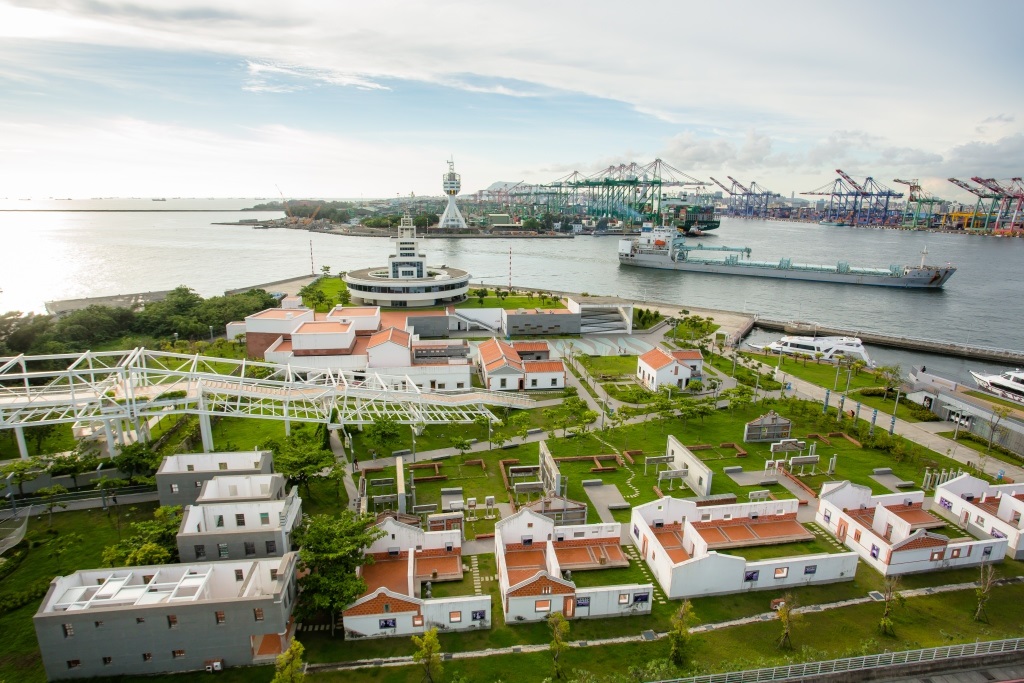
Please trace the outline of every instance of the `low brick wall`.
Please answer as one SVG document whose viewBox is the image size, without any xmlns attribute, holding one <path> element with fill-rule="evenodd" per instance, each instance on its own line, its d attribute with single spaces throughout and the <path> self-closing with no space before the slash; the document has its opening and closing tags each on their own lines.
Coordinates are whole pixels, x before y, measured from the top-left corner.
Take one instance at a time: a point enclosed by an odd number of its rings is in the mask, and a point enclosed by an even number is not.
<svg viewBox="0 0 1024 683">
<path fill-rule="evenodd" d="M 414 478 L 414 483 L 419 483 L 437 481 L 445 481 L 449 479 L 448 475 L 433 475 L 422 477 L 418 477 Z"/>
<path fill-rule="evenodd" d="M 735 443 L 728 442 L 724 442 L 720 444 L 720 448 L 726 448 L 733 449 L 737 451 L 736 457 L 742 458 L 748 455 L 747 451 Z"/>
<path fill-rule="evenodd" d="M 829 437 L 837 437 L 845 439 L 852 444 L 860 448 L 864 447 L 860 444 L 862 443 L 850 436 L 844 432 L 833 432 L 828 434 Z"/>
<path fill-rule="evenodd" d="M 786 477 L 797 484 L 801 489 L 808 493 L 811 499 L 817 499 L 817 493 L 798 478 L 784 468 L 779 470 Z M 808 501 L 801 500 L 799 504 L 803 505 L 808 504 Z"/>
<path fill-rule="evenodd" d="M 684 447 L 691 451 L 709 450 L 714 448 L 714 446 L 710 444 L 698 444 L 694 445 L 685 445 Z"/>
<path fill-rule="evenodd" d="M 809 433 L 806 438 L 811 439 L 816 439 L 822 442 L 827 445 L 832 445 L 830 440 L 824 435 L 815 433 Z"/>
<path fill-rule="evenodd" d="M 469 466 L 480 466 L 485 472 L 487 468 L 486 464 L 483 459 L 477 459 L 473 460 L 464 461 L 464 465 Z"/>
</svg>

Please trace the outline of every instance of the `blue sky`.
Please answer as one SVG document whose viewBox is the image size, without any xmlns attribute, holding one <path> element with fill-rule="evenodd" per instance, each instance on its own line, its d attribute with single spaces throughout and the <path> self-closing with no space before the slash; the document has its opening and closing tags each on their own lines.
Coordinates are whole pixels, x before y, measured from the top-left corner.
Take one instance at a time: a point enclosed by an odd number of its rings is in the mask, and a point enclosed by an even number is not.
<svg viewBox="0 0 1024 683">
<path fill-rule="evenodd" d="M 960 197 L 946 176 L 1006 178 L 1024 173 L 1023 89 L 1018 84 L 1024 50 L 1018 36 L 1024 3 L 994 2 L 977 11 L 962 3 L 756 3 L 466 2 L 262 2 L 223 0 L 217 3 L 117 0 L 65 0 L 0 2 L 0 196 L 276 196 L 278 186 L 289 196 L 367 197 L 438 193 L 445 159 L 453 154 L 467 192 L 500 180 L 542 182 L 629 161 L 647 162 L 657 157 L 698 178 L 731 176 L 785 193 L 809 190 L 831 181 L 838 166 L 858 178 L 918 177 L 941 197 Z"/>
</svg>

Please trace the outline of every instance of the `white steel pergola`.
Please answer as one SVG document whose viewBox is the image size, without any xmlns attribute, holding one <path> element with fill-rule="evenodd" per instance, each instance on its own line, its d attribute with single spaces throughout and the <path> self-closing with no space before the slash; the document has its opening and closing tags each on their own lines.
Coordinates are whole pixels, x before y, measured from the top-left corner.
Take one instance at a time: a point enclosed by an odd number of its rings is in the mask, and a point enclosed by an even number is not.
<svg viewBox="0 0 1024 683">
<path fill-rule="evenodd" d="M 23 427 L 35 425 L 81 423 L 102 427 L 111 453 L 115 448 L 115 433 L 124 444 L 124 425 L 142 433 L 149 418 L 177 414 L 199 415 L 204 451 L 213 450 L 211 415 L 283 420 L 287 433 L 292 422 L 324 424 L 333 429 L 369 424 L 382 415 L 398 422 L 417 425 L 473 422 L 480 414 L 494 419 L 485 405 L 527 408 L 534 404 L 533 399 L 513 394 L 480 390 L 456 393 L 421 390 L 408 376 L 332 370 L 157 351 L 139 348 L 125 351 L 0 357 L 0 429 L 15 429 L 22 458 L 27 456 Z"/>
</svg>

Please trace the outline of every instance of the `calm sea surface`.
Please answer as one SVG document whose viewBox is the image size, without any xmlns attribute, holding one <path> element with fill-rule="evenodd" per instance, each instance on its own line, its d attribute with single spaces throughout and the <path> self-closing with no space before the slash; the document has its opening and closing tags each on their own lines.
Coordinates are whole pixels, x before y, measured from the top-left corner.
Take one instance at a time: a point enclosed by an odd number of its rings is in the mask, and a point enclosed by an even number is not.
<svg viewBox="0 0 1024 683">
<path fill-rule="evenodd" d="M 913 291 L 672 272 L 618 266 L 616 237 L 581 237 L 571 240 L 424 240 L 430 262 L 463 268 L 488 284 L 508 284 L 510 251 L 513 282 L 517 285 L 622 296 L 639 301 L 661 301 L 699 307 L 755 312 L 767 317 L 793 318 L 904 335 L 1016 349 L 1024 349 L 1024 288 L 1020 274 L 1024 250 L 1023 240 L 827 227 L 812 224 L 725 219 L 720 230 L 702 239 L 709 245 L 750 246 L 756 259 L 770 260 L 785 257 L 804 262 L 831 264 L 841 260 L 864 266 L 917 263 L 926 246 L 929 264 L 951 262 L 960 269 L 941 291 Z M 206 296 L 226 290 L 310 273 L 310 242 L 316 272 L 326 263 L 335 271 L 384 264 L 391 243 L 381 239 L 314 234 L 295 230 L 258 230 L 210 223 L 281 215 L 238 211 L 255 203 L 252 199 L 152 201 L 148 200 L 0 201 L 0 222 L 0 310 L 41 310 L 46 300 L 168 289 L 184 283 Z M 881 362 L 925 362 L 966 382 L 966 369 L 997 367 L 872 348 L 872 356 Z M 133 209 L 129 212 L 86 212 L 67 209 Z"/>
</svg>

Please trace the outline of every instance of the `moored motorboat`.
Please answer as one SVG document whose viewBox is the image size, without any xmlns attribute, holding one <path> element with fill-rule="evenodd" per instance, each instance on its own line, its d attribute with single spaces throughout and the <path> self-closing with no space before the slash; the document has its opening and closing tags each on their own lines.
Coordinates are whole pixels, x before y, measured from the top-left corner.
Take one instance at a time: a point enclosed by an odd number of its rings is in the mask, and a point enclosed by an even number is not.
<svg viewBox="0 0 1024 683">
<path fill-rule="evenodd" d="M 763 345 L 747 344 L 752 348 L 775 354 L 782 354 L 808 357 L 833 362 L 846 358 L 863 361 L 869 366 L 874 366 L 861 340 L 856 337 L 830 336 L 784 336 L 778 341 Z"/>
<path fill-rule="evenodd" d="M 981 390 L 1000 397 L 1024 404 L 1024 371 L 1018 370 L 1009 371 L 996 375 L 985 375 L 971 371 L 970 373 Z"/>
</svg>

